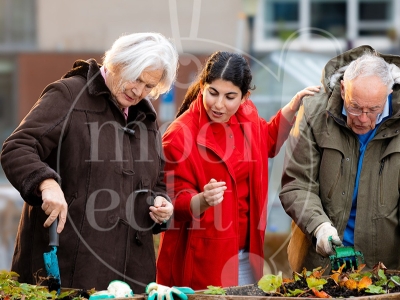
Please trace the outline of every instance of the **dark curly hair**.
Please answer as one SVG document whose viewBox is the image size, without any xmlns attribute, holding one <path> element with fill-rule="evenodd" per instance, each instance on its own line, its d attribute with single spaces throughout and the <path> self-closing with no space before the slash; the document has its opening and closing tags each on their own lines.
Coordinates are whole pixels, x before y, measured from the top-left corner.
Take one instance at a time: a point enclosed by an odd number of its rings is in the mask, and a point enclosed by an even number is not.
<svg viewBox="0 0 400 300">
<path fill-rule="evenodd" d="M 207 61 L 204 67 L 196 79 L 188 89 L 183 102 L 177 113 L 176 117 L 178 117 L 188 109 L 190 105 L 197 97 L 200 90 L 200 83 L 203 85 L 210 84 L 217 79 L 221 79 L 231 82 L 240 89 L 242 93 L 242 97 L 250 90 L 255 89 L 251 86 L 252 76 L 249 64 L 242 55 L 235 53 L 218 51 L 212 54 Z"/>
</svg>

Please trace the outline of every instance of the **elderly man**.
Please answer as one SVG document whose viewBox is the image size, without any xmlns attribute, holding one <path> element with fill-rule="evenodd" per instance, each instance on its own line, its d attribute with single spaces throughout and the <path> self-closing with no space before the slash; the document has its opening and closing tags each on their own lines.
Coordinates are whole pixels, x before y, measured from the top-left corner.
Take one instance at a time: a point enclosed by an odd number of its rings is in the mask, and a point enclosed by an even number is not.
<svg viewBox="0 0 400 300">
<path fill-rule="evenodd" d="M 310 270 L 319 266 L 329 266 L 329 255 L 334 254 L 332 244 L 350 246 L 363 253 L 367 267 L 372 268 L 377 262 L 382 262 L 390 269 L 400 269 L 400 228 L 399 224 L 400 156 L 400 95 L 398 90 L 400 57 L 380 54 L 368 46 L 362 46 L 343 53 L 329 61 L 324 70 L 322 82 L 325 90 L 314 96 L 304 100 L 288 142 L 280 199 L 287 214 L 293 219 L 291 240 L 288 247 L 289 261 L 293 270 L 298 271 L 305 267 Z"/>
</svg>

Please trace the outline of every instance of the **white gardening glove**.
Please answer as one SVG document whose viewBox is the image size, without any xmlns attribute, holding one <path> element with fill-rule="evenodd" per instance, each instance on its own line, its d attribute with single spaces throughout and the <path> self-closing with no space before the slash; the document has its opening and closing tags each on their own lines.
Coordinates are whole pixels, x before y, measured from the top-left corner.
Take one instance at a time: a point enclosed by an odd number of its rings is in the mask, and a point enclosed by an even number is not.
<svg viewBox="0 0 400 300">
<path fill-rule="evenodd" d="M 96 292 L 89 297 L 89 300 L 111 299 L 114 298 L 129 298 L 134 296 L 133 292 L 128 284 L 122 281 L 116 280 L 112 280 L 114 281 L 111 281 L 107 289 L 108 290 L 100 291 Z"/>
<path fill-rule="evenodd" d="M 314 236 L 315 236 L 317 240 L 316 247 L 316 252 L 322 256 L 325 257 L 335 254 L 335 252 L 332 246 L 332 244 L 336 245 L 337 246 L 341 246 L 342 242 L 339 237 L 336 228 L 332 226 L 330 222 L 324 222 L 318 226 L 314 232 Z M 332 237 L 330 242 L 329 237 Z"/>
<path fill-rule="evenodd" d="M 165 300 L 163 299 L 170 300 L 176 300 L 178 299 L 183 300 L 187 300 L 188 298 L 186 294 L 194 294 L 194 290 L 188 287 L 170 287 L 158 284 L 154 282 L 151 283 L 146 286 L 146 292 L 148 295 L 148 300 Z"/>
<path fill-rule="evenodd" d="M 117 298 L 122 298 L 129 297 L 133 296 L 133 292 L 128 284 L 122 281 L 116 280 L 112 280 L 114 281 L 111 281 L 107 289 L 109 293 Z"/>
</svg>

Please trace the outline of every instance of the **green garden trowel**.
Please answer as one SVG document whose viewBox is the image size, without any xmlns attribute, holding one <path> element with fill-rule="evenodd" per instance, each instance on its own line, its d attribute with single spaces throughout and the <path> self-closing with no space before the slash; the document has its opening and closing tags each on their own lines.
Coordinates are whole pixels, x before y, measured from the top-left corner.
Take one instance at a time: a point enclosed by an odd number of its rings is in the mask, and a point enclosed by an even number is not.
<svg viewBox="0 0 400 300">
<path fill-rule="evenodd" d="M 363 254 L 359 251 L 354 251 L 354 247 L 346 246 L 336 246 L 332 244 L 332 248 L 335 250 L 335 254 L 329 256 L 331 264 L 331 269 L 337 271 L 344 263 L 345 265 L 343 269 L 344 271 L 353 269 L 358 269 L 359 265 L 364 263 L 364 258 Z M 330 236 L 328 241 L 332 241 L 332 237 Z"/>
</svg>

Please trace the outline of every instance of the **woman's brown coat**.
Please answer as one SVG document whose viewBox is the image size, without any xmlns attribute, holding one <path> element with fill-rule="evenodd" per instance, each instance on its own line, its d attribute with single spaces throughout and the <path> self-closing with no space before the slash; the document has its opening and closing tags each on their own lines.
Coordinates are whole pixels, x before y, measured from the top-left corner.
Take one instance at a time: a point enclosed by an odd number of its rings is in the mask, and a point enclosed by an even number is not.
<svg viewBox="0 0 400 300">
<path fill-rule="evenodd" d="M 158 233 L 161 229 L 159 225 L 155 225 L 149 215 L 149 207 L 157 194 L 165 196 L 165 186 L 162 180 L 164 162 L 162 158 L 160 138 L 154 109 L 149 101 L 144 99 L 135 106 L 130 107 L 127 121 L 112 99 L 95 60 L 75 62 L 74 67 L 62 79 L 47 86 L 36 104 L 14 132 L 4 143 L 1 161 L 5 174 L 26 202 L 21 217 L 12 265 L 12 270 L 20 274 L 20 282 L 35 283 L 34 275 L 39 269 L 44 276 L 43 253 L 48 251 L 48 229 L 43 227 L 46 216 L 40 206 L 42 201 L 37 192 L 38 186 L 44 179 L 53 178 L 60 182 L 68 207 L 68 216 L 66 225 L 60 236 L 58 255 L 62 287 L 106 289 L 110 281 L 117 279 L 126 281 L 136 293 L 143 292 L 146 285 L 155 280 L 155 258 L 153 244 L 153 232 Z"/>
</svg>

